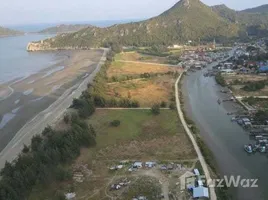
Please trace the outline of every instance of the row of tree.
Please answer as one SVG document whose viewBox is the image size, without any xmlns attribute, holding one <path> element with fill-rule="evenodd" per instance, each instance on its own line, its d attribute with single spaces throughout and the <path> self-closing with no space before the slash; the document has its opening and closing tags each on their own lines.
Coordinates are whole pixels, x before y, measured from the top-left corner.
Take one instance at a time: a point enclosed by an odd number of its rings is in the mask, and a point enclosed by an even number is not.
<svg viewBox="0 0 268 200">
<path fill-rule="evenodd" d="M 0 200 L 11 200 L 26 199 L 35 185 L 40 185 L 44 184 L 47 185 L 56 180 L 62 181 L 71 178 L 71 172 L 62 167 L 63 165 L 79 156 L 81 147 L 90 147 L 96 145 L 96 134 L 93 128 L 74 114 L 71 119 L 71 129 L 67 131 L 56 131 L 49 127 L 44 130 L 41 135 L 37 135 L 32 138 L 30 146 L 25 146 L 22 152 L 14 162 L 10 163 L 6 162 L 5 167 L 1 170 L 0 191 Z"/>
</svg>

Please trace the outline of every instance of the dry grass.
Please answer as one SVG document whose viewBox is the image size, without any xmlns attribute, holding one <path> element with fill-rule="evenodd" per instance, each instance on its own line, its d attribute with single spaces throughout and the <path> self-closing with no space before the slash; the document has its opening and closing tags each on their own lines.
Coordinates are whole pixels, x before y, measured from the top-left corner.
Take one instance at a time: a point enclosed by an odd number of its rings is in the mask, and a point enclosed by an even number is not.
<svg viewBox="0 0 268 200">
<path fill-rule="evenodd" d="M 119 82 L 108 84 L 107 93 L 107 95 L 115 97 L 119 97 L 130 98 L 139 101 L 141 106 L 144 107 L 149 106 L 149 107 L 156 103 L 161 103 L 162 101 L 169 102 L 173 95 L 173 87 L 175 83 L 175 79 L 171 76 L 165 75 L 166 76 L 155 77 L 151 79 L 137 79 L 123 82 Z"/>
<path fill-rule="evenodd" d="M 124 75 L 134 75 L 146 73 L 165 73 L 171 71 L 181 71 L 177 68 L 164 66 L 155 65 L 153 64 L 127 63 L 116 61 L 117 62 L 113 62 L 111 67 L 108 69 L 107 74 L 108 77 Z"/>
<path fill-rule="evenodd" d="M 159 63 L 164 64 L 166 62 L 166 58 L 164 57 L 160 57 L 148 55 L 137 53 L 139 52 L 132 51 L 134 52 L 124 52 L 116 55 L 115 59 L 118 60 L 131 61 L 148 62 L 155 63 Z"/>
<path fill-rule="evenodd" d="M 257 81 L 267 80 L 267 77 L 265 76 L 253 75 L 249 75 L 251 74 L 247 75 L 238 74 L 236 75 L 223 75 L 223 76 L 227 83 L 228 84 L 232 83 L 234 80 L 243 81 L 243 82 L 252 81 L 254 82 Z"/>
</svg>

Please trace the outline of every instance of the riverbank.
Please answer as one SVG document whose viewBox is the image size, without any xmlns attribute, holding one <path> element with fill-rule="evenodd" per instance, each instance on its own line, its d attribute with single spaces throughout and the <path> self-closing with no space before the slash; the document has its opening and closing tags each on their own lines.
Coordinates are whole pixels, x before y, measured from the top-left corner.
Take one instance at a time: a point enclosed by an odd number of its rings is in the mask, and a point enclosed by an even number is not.
<svg viewBox="0 0 268 200">
<path fill-rule="evenodd" d="M 243 149 L 243 144 L 247 144 L 250 140 L 247 132 L 246 132 L 236 124 L 231 122 L 230 116 L 227 115 L 228 112 L 240 111 L 242 109 L 240 105 L 232 102 L 226 102 L 219 105 L 217 102 L 218 99 L 225 99 L 229 98 L 228 94 L 221 93 L 222 87 L 216 84 L 214 77 L 208 78 L 203 76 L 205 70 L 202 70 L 191 74 L 184 79 L 182 87 L 186 114 L 192 119 L 200 131 L 200 135 L 206 145 L 212 152 L 218 166 L 221 177 L 225 175 L 229 177 L 233 175 L 236 177 L 241 176 L 241 179 L 245 178 L 254 179 L 259 179 L 258 183 L 259 187 L 257 188 L 245 188 L 239 187 L 230 189 L 234 199 L 241 199 L 245 200 L 258 199 L 267 199 L 267 193 L 265 189 L 268 179 L 267 175 L 260 172 L 265 170 L 267 162 L 267 157 L 259 155 L 250 156 L 245 153 Z M 212 69 L 212 64 L 207 67 Z"/>
<path fill-rule="evenodd" d="M 0 149 L 3 150 L 0 155 L 0 167 L 4 166 L 5 160 L 9 161 L 13 160 L 21 149 L 23 145 L 29 143 L 33 134 L 39 134 L 47 125 L 55 122 L 55 119 L 61 115 L 65 109 L 69 107 L 73 99 L 80 96 L 81 92 L 86 89 L 88 82 L 93 79 L 100 67 L 99 63 L 105 55 L 103 50 L 93 50 L 91 51 L 61 51 L 59 56 L 64 56 L 67 58 L 57 63 L 30 76 L 19 81 L 13 81 L 7 86 L 13 89 L 13 93 L 3 100 L 1 101 L 0 108 L 1 123 L 0 130 Z"/>
</svg>

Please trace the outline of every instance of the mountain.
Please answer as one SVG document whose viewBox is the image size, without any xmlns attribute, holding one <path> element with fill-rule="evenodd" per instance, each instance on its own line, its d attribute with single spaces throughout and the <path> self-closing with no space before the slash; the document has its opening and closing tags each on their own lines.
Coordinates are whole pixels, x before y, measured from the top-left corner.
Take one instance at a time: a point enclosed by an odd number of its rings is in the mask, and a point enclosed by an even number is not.
<svg viewBox="0 0 268 200">
<path fill-rule="evenodd" d="M 91 25 L 84 25 L 80 24 L 76 25 L 69 25 L 61 24 L 63 25 L 59 25 L 54 27 L 47 28 L 43 30 L 42 29 L 39 33 L 49 34 L 53 34 L 66 33 L 75 32 L 81 30 L 81 29 L 89 27 Z"/>
<path fill-rule="evenodd" d="M 261 37 L 268 36 L 268 6 L 266 5 L 254 8 L 241 11 L 236 11 L 231 9 L 224 5 L 218 5 L 212 7 L 212 10 L 220 16 L 225 19 L 232 23 L 236 23 L 240 28 L 240 32 L 243 31 L 248 35 L 251 36 L 256 36 Z"/>
<path fill-rule="evenodd" d="M 258 7 L 247 9 L 240 12 L 255 13 L 268 13 L 268 4 L 265 4 L 267 5 L 263 5 Z"/>
<path fill-rule="evenodd" d="M 124 45 L 128 45 L 145 46 L 157 44 L 166 44 L 166 45 L 178 43 L 184 43 L 189 40 L 197 41 L 202 40 L 212 41 L 215 38 L 231 38 L 236 36 L 239 29 L 236 25 L 221 17 L 214 12 L 210 7 L 205 5 L 199 0 L 181 0 L 170 9 L 159 16 L 140 22 L 116 25 L 107 28 L 89 27 L 74 33 L 58 35 L 54 38 L 37 43 L 33 43 L 28 46 L 28 50 L 72 48 L 79 48 L 98 47 L 106 44 L 110 42 L 115 42 Z"/>
<path fill-rule="evenodd" d="M 204 4 L 199 0 L 181 0 L 168 10 L 158 16 L 139 22 L 116 25 L 106 28 L 101 28 L 94 26 L 89 27 L 73 33 L 67 34 L 62 34 L 50 39 L 39 42 L 30 43 L 27 50 L 70 49 L 75 49 L 95 47 L 105 46 L 112 42 L 127 46 L 143 46 L 160 45 L 183 44 L 190 40 L 194 42 L 205 41 L 212 41 L 214 38 L 220 42 L 231 39 L 235 39 L 244 37 L 247 38 L 249 34 L 258 36 L 265 35 L 268 28 L 268 13 L 254 13 L 243 11 L 236 11 L 231 9 L 224 5 L 210 7 Z"/>
<path fill-rule="evenodd" d="M 24 33 L 18 31 L 6 28 L 0 26 L 0 37 L 9 36 L 20 35 Z"/>
</svg>

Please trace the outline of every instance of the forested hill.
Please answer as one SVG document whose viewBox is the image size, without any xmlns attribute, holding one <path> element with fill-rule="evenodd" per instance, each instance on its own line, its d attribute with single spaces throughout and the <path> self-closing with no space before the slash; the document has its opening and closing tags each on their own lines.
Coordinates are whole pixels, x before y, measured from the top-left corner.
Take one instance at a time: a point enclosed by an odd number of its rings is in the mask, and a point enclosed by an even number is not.
<svg viewBox="0 0 268 200">
<path fill-rule="evenodd" d="M 63 25 L 59 25 L 54 27 L 47 28 L 43 30 L 42 30 L 38 33 L 53 34 L 66 33 L 75 32 L 81 30 L 81 29 L 89 27 L 91 25 L 81 24 L 73 25 L 69 25 L 61 24 Z"/>
<path fill-rule="evenodd" d="M 254 8 L 241 11 L 236 11 L 231 9 L 224 5 L 217 5 L 219 6 L 214 6 L 212 7 L 213 11 L 223 18 L 227 20 L 232 23 L 236 23 L 240 28 L 240 31 L 244 31 L 247 35 L 252 36 L 257 36 L 261 37 L 268 36 L 268 6 L 266 5 Z"/>
<path fill-rule="evenodd" d="M 241 12 L 254 13 L 268 13 L 268 4 L 260 6 L 257 7 L 244 10 Z"/>
<path fill-rule="evenodd" d="M 20 35 L 24 33 L 18 31 L 6 28 L 0 26 L 0 37 L 7 36 Z"/>
<path fill-rule="evenodd" d="M 146 46 L 158 44 L 162 45 L 166 45 L 186 43 L 189 39 L 195 42 L 204 41 L 211 41 L 215 38 L 217 41 L 221 41 L 232 38 L 236 38 L 241 35 L 245 35 L 247 24 L 262 24 L 266 18 L 257 14 L 252 15 L 246 14 L 239 14 L 237 20 L 237 12 L 222 6 L 219 8 L 210 7 L 204 4 L 199 0 L 181 0 L 171 8 L 160 15 L 144 21 L 139 22 L 116 25 L 106 28 L 101 28 L 92 26 L 73 33 L 58 35 L 57 37 L 28 45 L 28 50 L 39 50 L 75 48 L 84 48 L 104 46 L 112 42 L 127 46 Z M 240 19 L 246 17 L 245 21 Z M 236 22 L 241 20 L 241 23 Z"/>
</svg>

